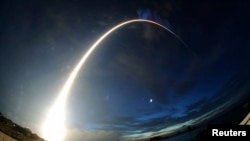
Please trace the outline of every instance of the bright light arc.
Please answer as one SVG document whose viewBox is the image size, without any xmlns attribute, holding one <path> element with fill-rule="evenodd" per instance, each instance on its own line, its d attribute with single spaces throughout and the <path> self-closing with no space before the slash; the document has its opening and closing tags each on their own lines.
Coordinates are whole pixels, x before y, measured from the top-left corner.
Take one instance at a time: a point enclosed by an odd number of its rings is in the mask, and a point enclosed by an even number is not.
<svg viewBox="0 0 250 141">
<path fill-rule="evenodd" d="M 84 63 L 98 45 L 102 40 L 103 40 L 111 33 L 124 25 L 135 22 L 146 22 L 157 25 L 164 29 L 168 31 L 172 34 L 178 39 L 187 47 L 187 45 L 173 32 L 164 26 L 160 24 L 153 21 L 142 19 L 133 19 L 135 20 L 130 20 L 122 23 L 114 27 L 101 36 L 90 48 L 83 56 L 70 75 L 60 92 L 59 95 L 54 104 L 49 111 L 46 119 L 45 120 L 42 128 L 43 132 L 43 137 L 48 141 L 63 141 L 65 134 L 65 105 L 67 97 L 77 75 L 80 69 Z"/>
</svg>

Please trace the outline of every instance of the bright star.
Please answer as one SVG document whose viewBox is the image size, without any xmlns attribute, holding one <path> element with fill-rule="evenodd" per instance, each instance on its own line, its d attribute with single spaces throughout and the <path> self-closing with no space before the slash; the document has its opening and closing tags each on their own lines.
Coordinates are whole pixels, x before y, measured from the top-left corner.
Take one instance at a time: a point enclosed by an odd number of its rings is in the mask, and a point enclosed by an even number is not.
<svg viewBox="0 0 250 141">
<path fill-rule="evenodd" d="M 153 101 L 153 99 L 150 99 L 150 103 L 154 102 Z"/>
</svg>

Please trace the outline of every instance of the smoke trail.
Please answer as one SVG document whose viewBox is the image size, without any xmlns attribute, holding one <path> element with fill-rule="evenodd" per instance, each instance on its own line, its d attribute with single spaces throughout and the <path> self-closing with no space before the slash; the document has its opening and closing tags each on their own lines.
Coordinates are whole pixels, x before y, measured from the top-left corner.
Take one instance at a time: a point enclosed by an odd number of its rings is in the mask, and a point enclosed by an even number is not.
<svg viewBox="0 0 250 141">
<path fill-rule="evenodd" d="M 137 12 L 138 17 L 142 19 L 152 20 L 163 25 L 169 29 L 173 30 L 168 20 L 160 17 L 155 11 L 153 13 L 150 9 L 146 8 L 148 9 L 138 9 Z"/>
<path fill-rule="evenodd" d="M 112 28 L 100 37 L 90 48 L 83 56 L 74 69 L 71 73 L 69 77 L 61 90 L 57 99 L 55 103 L 50 110 L 45 121 L 43 125 L 43 135 L 46 140 L 51 141 L 62 141 L 64 137 L 64 132 L 65 132 L 64 128 L 65 108 L 65 103 L 70 90 L 78 73 L 82 66 L 86 61 L 87 59 L 100 43 L 110 34 L 117 29 L 127 24 L 133 23 L 136 22 L 145 22 L 153 24 L 158 26 L 166 30 L 176 37 L 179 40 L 188 48 L 188 47 L 184 41 L 178 36 L 176 34 L 166 27 L 156 22 L 150 20 L 140 19 L 135 19 L 133 20 L 126 21 L 124 22 L 119 24 Z"/>
</svg>

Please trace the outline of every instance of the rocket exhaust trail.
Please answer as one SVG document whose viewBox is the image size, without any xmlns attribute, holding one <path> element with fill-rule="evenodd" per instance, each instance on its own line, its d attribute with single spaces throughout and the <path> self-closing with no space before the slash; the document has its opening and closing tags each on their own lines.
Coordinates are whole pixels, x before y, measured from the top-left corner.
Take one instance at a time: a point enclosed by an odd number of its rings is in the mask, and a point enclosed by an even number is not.
<svg viewBox="0 0 250 141">
<path fill-rule="evenodd" d="M 136 19 L 132 20 L 126 21 L 117 25 L 109 30 L 98 39 L 87 51 L 83 56 L 74 69 L 71 73 L 69 77 L 61 90 L 57 99 L 54 104 L 49 111 L 46 119 L 43 125 L 43 136 L 46 140 L 51 141 L 62 141 L 64 137 L 65 127 L 64 128 L 65 110 L 65 103 L 70 90 L 79 71 L 87 59 L 100 43 L 110 34 L 117 29 L 125 25 L 136 22 L 145 22 L 153 24 L 158 26 L 166 30 L 176 37 L 179 40 L 188 48 L 188 47 L 184 41 L 178 36 L 176 34 L 166 27 L 156 22 L 150 20 L 140 19 Z"/>
</svg>

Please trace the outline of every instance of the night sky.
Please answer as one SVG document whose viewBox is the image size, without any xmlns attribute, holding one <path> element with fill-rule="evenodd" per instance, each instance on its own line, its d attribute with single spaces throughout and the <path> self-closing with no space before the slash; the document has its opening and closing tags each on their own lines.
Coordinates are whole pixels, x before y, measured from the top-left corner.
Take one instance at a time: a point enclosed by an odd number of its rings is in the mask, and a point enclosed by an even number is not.
<svg viewBox="0 0 250 141">
<path fill-rule="evenodd" d="M 55 100 L 60 90 L 78 61 L 87 50 L 101 35 L 114 26 L 125 21 L 138 18 L 153 20 L 165 26 L 178 35 L 185 43 L 179 40 L 169 32 L 153 24 L 139 22 L 126 25 L 113 33 L 99 45 L 84 65 L 79 74 L 70 93 L 67 103 L 67 135 L 64 141 L 113 141 L 148 138 L 157 135 L 167 135 L 179 130 L 188 125 L 195 126 L 227 109 L 243 99 L 248 98 L 250 89 L 250 8 L 248 2 L 239 0 L 232 2 L 227 1 L 163 0 L 154 1 L 144 0 L 135 1 L 131 0 L 126 1 L 112 0 L 108 1 L 56 0 L 15 0 L 8 0 L 0 2 L 0 112 L 21 126 L 27 127 L 41 136 L 41 127 L 48 110 Z"/>
</svg>

